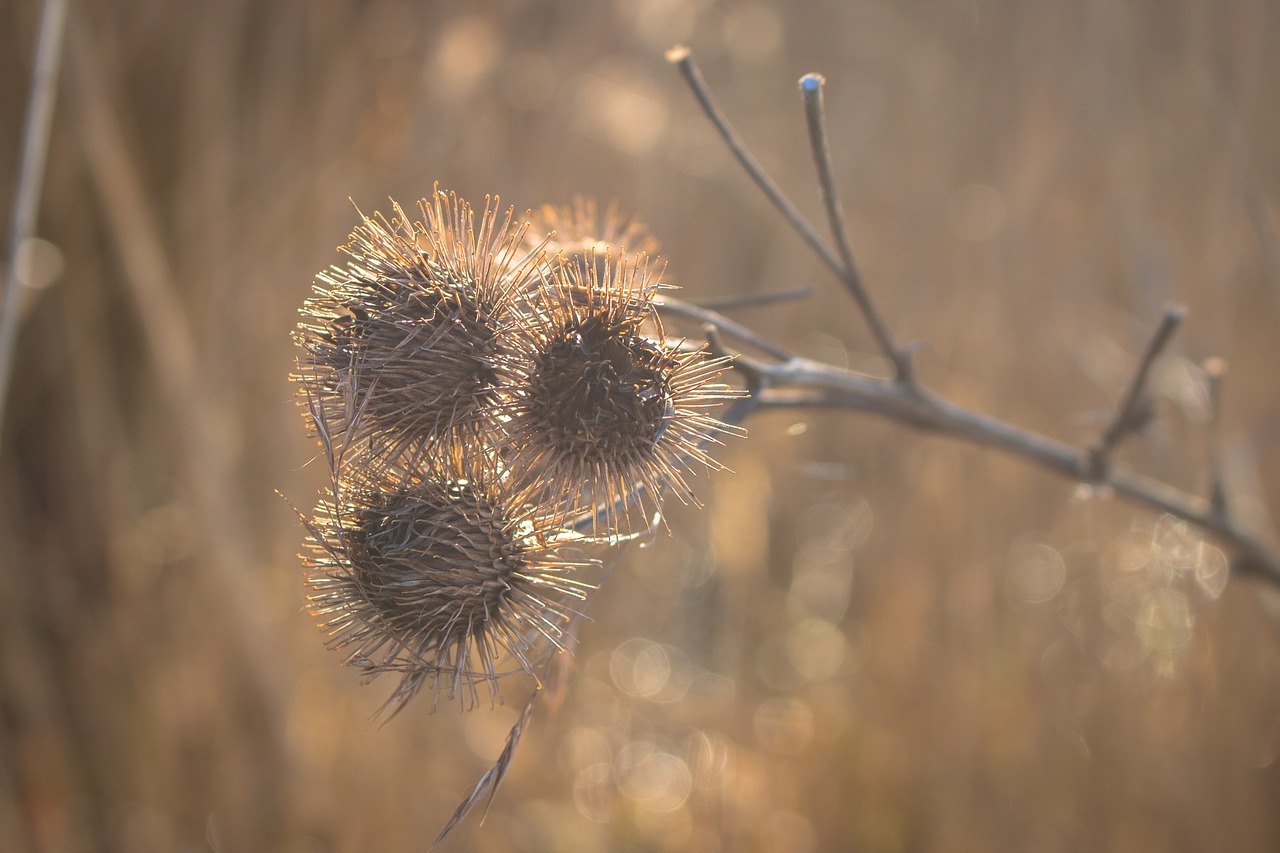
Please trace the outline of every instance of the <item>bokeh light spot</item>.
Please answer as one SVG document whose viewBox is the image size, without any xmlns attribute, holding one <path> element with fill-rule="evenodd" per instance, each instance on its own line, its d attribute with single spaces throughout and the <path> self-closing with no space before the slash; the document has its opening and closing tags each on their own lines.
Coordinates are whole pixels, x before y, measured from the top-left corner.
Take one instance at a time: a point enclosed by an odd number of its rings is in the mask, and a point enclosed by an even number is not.
<svg viewBox="0 0 1280 853">
<path fill-rule="evenodd" d="M 624 747 L 617 756 L 614 767 L 619 790 L 628 798 L 642 803 L 651 810 L 663 812 L 678 809 L 684 804 L 692 789 L 692 775 L 684 761 L 672 754 L 655 749 L 652 744 L 645 742 L 635 742 Z"/>
<path fill-rule="evenodd" d="M 584 817 L 595 822 L 604 823 L 609 821 L 613 794 L 611 765 L 604 763 L 597 763 L 585 767 L 577 776 L 574 783 L 574 801 L 578 812 Z"/>
<path fill-rule="evenodd" d="M 645 638 L 633 638 L 619 645 L 610 659 L 610 674 L 616 686 L 628 695 L 639 698 L 653 698 L 666 686 L 671 675 L 671 661 L 664 647 Z"/>
<path fill-rule="evenodd" d="M 1186 596 L 1178 590 L 1165 588 L 1153 591 L 1145 604 L 1138 622 L 1139 635 L 1148 649 L 1169 652 L 1181 651 L 1190 640 L 1193 618 Z"/>
<path fill-rule="evenodd" d="M 1201 553 L 1200 558 L 1195 567 L 1195 578 L 1197 584 L 1205 596 L 1212 600 L 1216 600 L 1224 592 L 1229 576 L 1229 562 L 1224 553 L 1218 547 L 1202 542 L 1200 547 Z"/>
<path fill-rule="evenodd" d="M 1013 549 L 1006 578 L 1008 594 L 1016 601 L 1030 604 L 1043 603 L 1053 599 L 1062 588 L 1066 578 L 1066 568 L 1062 555 L 1056 550 L 1044 544 L 1022 545 Z"/>
<path fill-rule="evenodd" d="M 847 642 L 844 634 L 837 625 L 825 620 L 816 618 L 808 618 L 797 623 L 788 634 L 786 643 L 789 658 L 794 669 L 807 679 L 814 681 L 830 678 L 840 670 L 846 658 Z"/>
<path fill-rule="evenodd" d="M 1152 535 L 1151 546 L 1158 559 L 1173 570 L 1193 570 L 1201 560 L 1201 537 L 1186 522 L 1171 515 L 1164 515 L 1156 524 Z"/>
<path fill-rule="evenodd" d="M 792 697 L 780 697 L 767 700 L 758 705 L 753 720 L 755 734 L 762 747 L 771 752 L 790 755 L 803 751 L 810 743 L 814 734 L 815 719 L 811 708 L 806 702 Z"/>
</svg>

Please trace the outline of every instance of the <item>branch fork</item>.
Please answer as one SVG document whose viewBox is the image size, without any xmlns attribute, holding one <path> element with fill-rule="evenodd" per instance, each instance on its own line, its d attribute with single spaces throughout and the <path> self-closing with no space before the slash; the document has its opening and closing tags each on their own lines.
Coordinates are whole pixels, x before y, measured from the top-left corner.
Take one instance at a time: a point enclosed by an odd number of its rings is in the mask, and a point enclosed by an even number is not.
<svg viewBox="0 0 1280 853">
<path fill-rule="evenodd" d="M 1263 536 L 1247 529 L 1231 511 L 1221 466 L 1218 431 L 1221 386 L 1226 364 L 1219 358 L 1206 362 L 1211 411 L 1210 486 L 1207 499 L 1134 472 L 1114 459 L 1125 438 L 1143 429 L 1155 414 L 1147 388 L 1150 372 L 1187 313 L 1180 305 L 1167 307 L 1108 424 L 1093 444 L 1083 450 L 952 403 L 919 384 L 913 369 L 913 356 L 922 343 L 898 345 L 859 275 L 850 246 L 832 170 L 823 103 L 824 78 L 808 73 L 800 81 L 807 128 L 833 249 L 765 172 L 714 101 L 689 48 L 678 46 L 667 52 L 667 59 L 676 65 L 710 121 L 749 176 L 852 296 L 883 354 L 894 365 L 892 378 L 879 378 L 800 357 L 713 310 L 664 295 L 658 307 L 663 313 L 700 323 L 713 354 L 734 356 L 734 366 L 746 383 L 748 395 L 734 403 L 722 417 L 734 424 L 756 411 L 780 408 L 839 408 L 869 412 L 894 421 L 1020 457 L 1067 478 L 1099 488 L 1128 501 L 1180 518 L 1216 538 L 1234 554 L 1232 565 L 1238 571 L 1280 586 L 1280 555 L 1270 534 Z M 725 344 L 726 337 L 740 345 L 736 353 Z M 758 351 L 763 357 L 745 354 L 742 346 Z"/>
</svg>

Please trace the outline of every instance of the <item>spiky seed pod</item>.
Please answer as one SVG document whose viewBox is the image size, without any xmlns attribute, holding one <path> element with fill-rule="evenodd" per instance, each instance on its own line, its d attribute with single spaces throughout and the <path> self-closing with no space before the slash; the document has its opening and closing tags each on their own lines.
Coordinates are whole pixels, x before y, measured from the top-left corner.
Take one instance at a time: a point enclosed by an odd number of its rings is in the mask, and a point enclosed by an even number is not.
<svg viewBox="0 0 1280 853">
<path fill-rule="evenodd" d="M 533 213 L 526 242 L 532 249 L 534 239 L 544 234 L 550 235 L 545 246 L 548 258 L 562 257 L 584 267 L 589 262 L 597 262 L 609 257 L 628 255 L 654 257 L 659 249 L 658 241 L 643 223 L 622 213 L 614 202 L 601 213 L 594 199 L 575 197 L 569 205 L 544 205 Z"/>
<path fill-rule="evenodd" d="M 500 446 L 531 500 L 553 506 L 561 519 L 593 512 L 593 531 L 620 534 L 635 530 L 630 513 L 638 509 L 646 521 L 667 488 L 683 502 L 695 502 L 684 475 L 698 468 L 721 468 L 705 450 L 722 433 L 739 431 L 718 421 L 705 411 L 740 394 L 717 381 L 728 359 L 710 357 L 705 349 L 667 340 L 651 300 L 660 280 L 660 269 L 644 257 L 592 256 L 586 265 L 561 257 L 531 300 L 527 320 L 519 328 L 526 360 L 507 409 L 506 435 Z"/>
<path fill-rule="evenodd" d="M 515 223 L 510 209 L 500 223 L 497 198 L 488 198 L 477 229 L 469 203 L 437 188 L 431 199 L 418 202 L 422 219 L 414 222 L 397 203 L 391 221 L 378 214 L 357 225 L 344 249 L 351 261 L 320 274 L 294 338 L 302 350 L 298 373 L 314 428 L 336 459 L 355 452 L 369 464 L 385 464 L 422 454 L 442 441 L 464 440 L 483 429 L 503 376 L 508 324 L 515 322 L 514 300 L 534 274 L 538 253 L 523 248 L 528 222 Z"/>
<path fill-rule="evenodd" d="M 498 678 L 518 671 L 532 675 L 542 653 L 558 650 L 576 605 L 594 586 L 581 576 L 593 562 L 564 557 L 575 535 L 551 526 L 514 495 L 493 461 L 455 454 L 445 463 L 414 474 L 383 467 L 375 480 L 340 483 L 340 494 L 331 494 L 308 524 L 308 552 L 303 555 L 310 610 L 329 634 L 329 647 L 348 651 L 346 661 L 373 676 L 392 671 L 402 677 L 383 710 L 393 716 L 426 685 L 469 708 L 478 702 L 482 685 L 492 701 L 499 696 Z"/>
</svg>

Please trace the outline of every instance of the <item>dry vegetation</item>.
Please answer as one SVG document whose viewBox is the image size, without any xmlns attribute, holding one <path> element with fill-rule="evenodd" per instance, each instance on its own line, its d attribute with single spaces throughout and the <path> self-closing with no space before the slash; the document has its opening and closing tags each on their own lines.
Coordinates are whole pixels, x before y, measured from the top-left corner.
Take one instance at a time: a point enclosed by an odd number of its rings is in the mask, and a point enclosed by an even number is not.
<svg viewBox="0 0 1280 853">
<path fill-rule="evenodd" d="M 497 753 L 523 699 L 465 714 L 412 705 L 384 728 L 370 723 L 392 683 L 363 688 L 308 623 L 297 553 L 304 531 L 275 488 L 305 504 L 326 479 L 293 401 L 291 328 L 312 281 L 363 211 L 428 194 L 434 181 L 476 201 L 495 191 L 522 209 L 583 194 L 615 199 L 647 220 L 690 300 L 813 285 L 811 300 L 735 312 L 735 317 L 807 356 L 883 371 L 853 305 L 724 152 L 662 51 L 679 40 L 693 46 L 722 103 L 778 181 L 820 219 L 795 80 L 822 71 L 838 177 L 861 270 L 899 338 L 929 341 L 916 362 L 923 380 L 951 398 L 1081 446 L 1094 440 L 1166 302 L 1185 303 L 1190 314 L 1154 377 L 1159 420 L 1122 450 L 1125 461 L 1188 490 L 1205 487 L 1209 440 L 1200 360 L 1218 354 L 1229 362 L 1221 436 L 1232 495 L 1246 512 L 1280 506 L 1280 260 L 1275 256 L 1280 9 L 1265 0 L 910 3 L 632 0 L 602 3 L 73 2 L 40 224 L 52 284 L 28 295 L 0 457 L 0 850 L 423 850 Z M 847 412 L 760 415 L 723 458 L 735 470 L 694 481 L 707 509 L 672 511 L 669 534 L 623 554 L 596 599 L 555 710 L 537 714 L 484 826 L 470 820 L 446 843 L 452 850 L 786 850 L 1275 850 L 1280 840 L 1280 636 L 1262 583 L 1223 579 L 1220 552 L 1158 515 L 1087 496 L 1023 463 Z M 0 8 L 0 199 L 11 200 L 39 4 L 24 0 Z"/>
</svg>

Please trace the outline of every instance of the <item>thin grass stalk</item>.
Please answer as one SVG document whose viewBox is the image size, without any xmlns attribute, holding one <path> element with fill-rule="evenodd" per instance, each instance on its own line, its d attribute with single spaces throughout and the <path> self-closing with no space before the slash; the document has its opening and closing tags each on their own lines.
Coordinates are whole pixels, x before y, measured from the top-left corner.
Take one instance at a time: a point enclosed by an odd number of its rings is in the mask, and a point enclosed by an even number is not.
<svg viewBox="0 0 1280 853">
<path fill-rule="evenodd" d="M 45 0 L 42 11 L 27 110 L 9 244 L 9 251 L 6 261 L 3 309 L 0 315 L 0 432 L 3 428 L 5 408 L 14 359 L 22 305 L 21 256 L 23 247 L 33 235 L 39 206 L 61 61 L 63 36 L 67 14 L 67 0 Z"/>
</svg>

